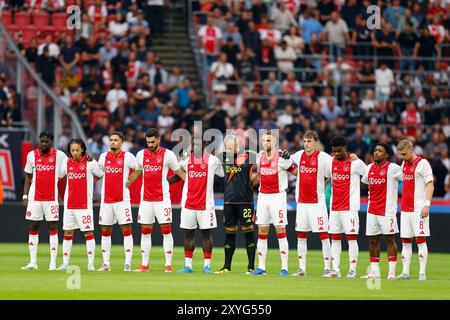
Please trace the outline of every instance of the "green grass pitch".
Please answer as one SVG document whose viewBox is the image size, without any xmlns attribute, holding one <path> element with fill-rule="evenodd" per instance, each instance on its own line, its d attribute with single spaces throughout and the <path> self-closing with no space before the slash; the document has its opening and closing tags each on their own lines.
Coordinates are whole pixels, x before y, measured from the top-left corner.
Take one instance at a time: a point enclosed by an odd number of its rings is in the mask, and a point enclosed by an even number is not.
<svg viewBox="0 0 450 320">
<path fill-rule="evenodd" d="M 428 260 L 427 281 L 421 282 L 417 280 L 418 270 L 417 252 L 413 256 L 413 262 L 411 268 L 411 281 L 390 281 L 385 279 L 387 275 L 387 264 L 386 253 L 382 253 L 381 264 L 383 278 L 379 284 L 379 290 L 374 283 L 369 284 L 365 279 L 349 279 L 345 277 L 348 267 L 348 254 L 344 251 L 342 257 L 342 278 L 329 278 L 325 279 L 321 277 L 323 265 L 320 251 L 308 251 L 307 277 L 303 278 L 278 276 L 281 265 L 278 250 L 270 250 L 268 254 L 267 267 L 268 276 L 253 276 L 245 275 L 247 256 L 244 249 L 237 249 L 234 257 L 232 273 L 224 275 L 202 274 L 203 256 L 199 246 L 194 253 L 194 274 L 163 273 L 164 259 L 162 247 L 153 247 L 151 254 L 151 271 L 147 273 L 123 273 L 124 256 L 122 246 L 113 246 L 111 258 L 112 272 L 106 273 L 86 271 L 87 261 L 84 244 L 73 245 L 71 265 L 77 265 L 81 268 L 80 281 L 80 289 L 67 289 L 67 280 L 71 275 L 64 272 L 47 271 L 49 259 L 48 243 L 39 244 L 38 263 L 41 270 L 23 271 L 19 269 L 29 262 L 27 243 L 13 244 L 1 243 L 0 248 L 0 299 L 168 299 L 172 300 L 189 299 L 207 300 L 250 299 L 262 300 L 267 299 L 399 299 L 450 299 L 450 254 L 430 253 Z M 212 265 L 213 270 L 220 268 L 223 261 L 223 249 L 216 247 L 213 252 Z M 182 247 L 175 250 L 173 265 L 175 271 L 179 270 L 184 262 Z M 364 275 L 368 264 L 368 252 L 360 252 L 358 274 Z M 292 247 L 290 251 L 289 271 L 294 272 L 297 267 L 296 251 Z M 140 249 L 135 245 L 133 268 L 140 264 Z M 97 245 L 96 268 L 101 265 L 101 250 Z M 401 261 L 397 266 L 397 273 L 401 272 Z M 58 263 L 62 261 L 59 254 Z"/>
</svg>

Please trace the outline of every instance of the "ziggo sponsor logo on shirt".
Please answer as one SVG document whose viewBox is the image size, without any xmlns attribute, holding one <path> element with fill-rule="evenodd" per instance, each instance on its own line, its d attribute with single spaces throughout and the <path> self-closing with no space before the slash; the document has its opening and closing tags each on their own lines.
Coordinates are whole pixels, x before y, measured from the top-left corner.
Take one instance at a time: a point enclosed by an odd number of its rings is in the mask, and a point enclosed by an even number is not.
<svg viewBox="0 0 450 320">
<path fill-rule="evenodd" d="M 156 166 L 148 165 L 144 165 L 143 167 L 145 172 L 153 172 L 160 171 L 162 170 L 162 166 Z"/>
<path fill-rule="evenodd" d="M 405 174 L 404 175 L 404 181 L 410 181 L 414 180 L 414 176 L 413 175 Z"/>
<path fill-rule="evenodd" d="M 384 178 L 379 179 L 375 178 L 369 178 L 368 181 L 370 185 L 378 185 L 386 183 L 386 179 Z"/>
<path fill-rule="evenodd" d="M 55 167 L 54 165 L 43 165 L 40 164 L 36 165 L 36 171 L 52 171 L 56 168 Z"/>
<path fill-rule="evenodd" d="M 333 173 L 332 179 L 334 180 L 338 180 L 342 181 L 344 180 L 348 180 L 350 179 L 350 175 L 341 174 L 335 173 Z"/>
<path fill-rule="evenodd" d="M 123 168 L 117 168 L 108 166 L 106 167 L 105 168 L 105 173 L 112 174 L 122 173 L 123 172 Z"/>
<path fill-rule="evenodd" d="M 312 167 L 300 166 L 300 173 L 310 174 L 311 173 L 316 173 L 317 169 L 314 167 Z"/>
<path fill-rule="evenodd" d="M 77 179 L 82 179 L 86 177 L 86 174 L 84 173 L 79 173 L 69 172 L 67 176 L 68 178 L 68 179 L 72 180 Z"/>
<path fill-rule="evenodd" d="M 277 174 L 277 169 L 273 168 L 261 168 L 260 171 L 261 175 L 273 175 Z"/>
<path fill-rule="evenodd" d="M 205 172 L 196 172 L 190 171 L 189 174 L 189 178 L 199 178 L 204 177 L 208 174 Z"/>
</svg>

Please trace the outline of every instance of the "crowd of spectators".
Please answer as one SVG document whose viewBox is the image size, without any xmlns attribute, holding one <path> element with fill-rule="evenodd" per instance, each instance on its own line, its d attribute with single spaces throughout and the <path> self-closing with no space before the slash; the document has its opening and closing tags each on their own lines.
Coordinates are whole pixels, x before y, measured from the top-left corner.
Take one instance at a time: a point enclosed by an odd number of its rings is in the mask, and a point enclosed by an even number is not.
<svg viewBox="0 0 450 320">
<path fill-rule="evenodd" d="M 142 134 L 149 127 L 158 127 L 167 146 L 171 147 L 171 131 L 175 128 L 191 128 L 194 120 L 203 120 L 207 125 L 225 132 L 227 128 L 280 129 L 281 147 L 293 151 L 302 148 L 302 134 L 309 129 L 317 130 L 323 150 L 330 151 L 329 138 L 337 133 L 348 137 L 349 151 L 356 153 L 367 162 L 371 161 L 370 146 L 379 140 L 395 146 L 402 137 L 414 138 L 417 152 L 431 161 L 436 179 L 435 196 L 450 198 L 449 158 L 450 136 L 449 82 L 450 0 L 423 1 L 314 0 L 193 0 L 193 11 L 199 11 L 192 22 L 209 71 L 208 90 L 212 97 L 212 105 L 206 106 L 180 69 L 166 70 L 152 48 L 156 40 L 164 34 L 162 19 L 169 6 L 175 5 L 177 1 L 136 1 L 28 0 L 24 1 L 2 1 L 2 10 L 59 12 L 70 3 L 78 4 L 82 9 L 81 28 L 74 33 L 66 32 L 39 37 L 24 45 L 19 34 L 13 36 L 25 57 L 33 64 L 44 80 L 60 96 L 65 99 L 77 114 L 89 138 L 88 149 L 97 154 L 109 148 L 104 138 L 113 130 L 122 130 L 126 137 L 125 149 L 135 153 L 143 144 Z M 1 126 L 7 126 L 21 117 L 14 87 L 0 78 Z M 373 3 L 381 8 L 380 29 L 367 29 L 368 14 L 366 8 Z M 70 119 L 62 115 L 63 131 L 70 135 Z"/>
<path fill-rule="evenodd" d="M 450 146 L 449 124 L 450 118 L 449 81 L 450 1 L 371 1 L 345 0 L 302 1 L 292 0 L 270 1 L 258 0 L 246 1 L 205 0 L 198 3 L 196 21 L 198 41 L 203 51 L 209 71 L 209 88 L 212 95 L 219 128 L 281 129 L 281 146 L 292 151 L 302 148 L 302 134 L 309 129 L 318 131 L 323 150 L 330 152 L 329 138 L 338 133 L 348 137 L 349 151 L 355 152 L 367 162 L 371 161 L 370 146 L 379 141 L 386 142 L 394 146 L 402 138 L 409 137 L 415 140 L 417 152 L 431 161 L 437 181 L 436 196 L 450 196 L 449 160 L 447 151 Z M 372 15 L 365 10 L 371 5 L 378 5 L 381 10 L 380 28 L 372 30 L 366 26 Z"/>
<path fill-rule="evenodd" d="M 11 35 L 23 54 L 57 96 L 64 100 L 78 116 L 82 126 L 89 139 L 87 144 L 90 152 L 97 155 L 108 149 L 107 136 L 115 130 L 123 131 L 126 138 L 125 149 L 135 153 L 144 145 L 143 133 L 150 127 L 158 128 L 167 147 L 171 144 L 171 132 L 173 128 L 190 128 L 195 120 L 201 120 L 206 113 L 206 106 L 192 88 L 189 78 L 177 67 L 166 71 L 161 60 L 152 48 L 155 42 L 164 37 L 164 15 L 169 7 L 178 11 L 179 5 L 176 1 L 162 1 L 157 0 L 141 1 L 98 0 L 88 1 L 77 0 L 41 1 L 28 0 L 24 1 L 5 1 L 2 8 L 3 12 L 44 12 L 50 15 L 57 12 L 65 12 L 67 6 L 73 4 L 81 7 L 81 28 L 73 31 L 69 30 L 43 33 L 28 43 L 24 41 L 20 31 Z M 14 70 L 7 72 L 8 64 L 4 63 L 0 71 L 0 94 L 1 126 L 8 126 L 18 119 L 14 107 L 14 100 L 8 98 L 14 85 L 6 87 L 4 82 L 15 74 Z M 61 149 L 71 137 L 71 120 L 66 114 L 60 114 L 63 134 L 59 140 Z M 53 108 L 46 108 L 46 123 L 53 123 Z M 34 90 L 27 90 L 26 95 L 35 95 Z M 5 55 L 11 54 L 7 48 Z"/>
</svg>

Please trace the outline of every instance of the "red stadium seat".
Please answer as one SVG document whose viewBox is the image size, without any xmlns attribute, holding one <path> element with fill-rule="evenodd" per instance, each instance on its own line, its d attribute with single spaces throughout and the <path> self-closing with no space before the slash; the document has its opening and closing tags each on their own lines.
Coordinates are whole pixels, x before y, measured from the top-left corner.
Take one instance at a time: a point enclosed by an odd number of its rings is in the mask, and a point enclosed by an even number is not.
<svg viewBox="0 0 450 320">
<path fill-rule="evenodd" d="M 37 35 L 38 30 L 37 30 L 35 26 L 30 25 L 22 29 L 23 33 L 22 32 L 24 44 L 27 47 L 33 38 L 35 38 Z"/>
<path fill-rule="evenodd" d="M 7 27 L 7 26 L 12 24 L 12 16 L 11 12 L 7 11 L 3 11 L 1 14 L 1 20 L 4 26 Z"/>
<path fill-rule="evenodd" d="M 108 111 L 96 111 L 92 113 L 91 121 L 90 123 L 90 127 L 91 129 L 95 127 L 98 118 L 105 117 L 109 119 L 110 114 L 109 113 Z"/>
<path fill-rule="evenodd" d="M 67 27 L 67 21 L 68 15 L 65 13 L 54 13 L 52 16 L 52 26 L 56 29 L 66 29 Z"/>
<path fill-rule="evenodd" d="M 14 18 L 15 26 L 16 24 L 19 28 L 23 28 L 31 25 L 31 14 L 27 12 L 17 12 L 19 13 L 15 13 Z"/>
<path fill-rule="evenodd" d="M 38 30 L 40 38 L 45 38 L 45 36 L 49 34 L 53 35 L 54 31 L 54 28 L 50 26 L 44 26 L 46 27 L 42 27 L 38 28 Z"/>
<path fill-rule="evenodd" d="M 38 30 L 41 28 L 49 26 L 49 16 L 47 13 L 43 12 L 35 12 L 33 15 L 33 24 Z"/>
<path fill-rule="evenodd" d="M 11 24 L 7 26 L 6 27 L 6 28 L 8 32 L 12 37 L 16 31 L 17 32 L 21 29 L 18 26 Z"/>
</svg>

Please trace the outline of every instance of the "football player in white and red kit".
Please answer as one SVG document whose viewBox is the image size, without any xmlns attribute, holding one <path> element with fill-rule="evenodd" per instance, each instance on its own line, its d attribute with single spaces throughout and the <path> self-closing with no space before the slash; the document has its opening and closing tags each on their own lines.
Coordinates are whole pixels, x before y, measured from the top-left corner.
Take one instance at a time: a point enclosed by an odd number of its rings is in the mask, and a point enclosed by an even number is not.
<svg viewBox="0 0 450 320">
<path fill-rule="evenodd" d="M 380 278 L 379 260 L 380 258 L 380 233 L 384 236 L 387 247 L 389 269 L 388 276 L 389 281 L 395 279 L 395 271 L 397 259 L 397 249 L 395 241 L 395 235 L 398 231 L 397 217 L 398 181 L 402 179 L 402 172 L 400 166 L 394 163 L 389 162 L 388 159 L 392 152 L 390 146 L 384 143 L 379 143 L 375 145 L 373 153 L 374 163 L 368 165 L 365 173 L 361 181 L 368 185 L 369 190 L 366 229 L 366 234 L 369 238 L 370 270 L 368 274 L 362 278 Z"/>
<path fill-rule="evenodd" d="M 145 137 L 148 148 L 142 150 L 137 153 L 135 170 L 128 179 L 127 186 L 128 188 L 139 176 L 143 175 L 141 194 L 141 200 L 138 215 L 138 221 L 141 225 L 142 234 L 141 239 L 142 264 L 134 271 L 139 272 L 149 272 L 149 257 L 152 243 L 151 236 L 156 217 L 160 226 L 163 237 L 163 244 L 165 255 L 165 272 L 172 272 L 173 238 L 171 229 L 172 217 L 172 212 L 169 183 L 167 180 L 167 175 L 169 168 L 177 174 L 181 179 L 185 180 L 185 173 L 180 167 L 176 156 L 172 151 L 160 146 L 160 135 L 158 129 L 152 128 L 145 133 Z"/>
<path fill-rule="evenodd" d="M 86 154 L 86 146 L 83 140 L 79 139 L 72 139 L 68 145 L 68 151 L 69 157 L 63 164 L 60 169 L 60 176 L 66 176 L 67 180 L 65 189 L 64 202 L 64 213 L 63 222 L 64 238 L 62 247 L 63 251 L 63 264 L 56 270 L 67 270 L 69 266 L 73 235 L 75 229 L 79 229 L 83 232 L 85 237 L 88 260 L 88 271 L 95 271 L 94 265 L 95 247 L 93 209 L 93 184 L 102 178 L 103 172 L 96 160 L 88 161 Z"/>
<path fill-rule="evenodd" d="M 307 240 L 308 232 L 318 233 L 322 244 L 322 249 L 324 265 L 324 277 L 330 277 L 330 268 L 331 250 L 328 231 L 329 227 L 328 218 L 328 214 L 326 206 L 324 190 L 325 186 L 325 178 L 330 178 L 330 168 L 332 157 L 326 153 L 317 150 L 318 137 L 316 133 L 309 131 L 305 133 L 303 140 L 305 150 L 301 150 L 290 157 L 297 166 L 297 172 L 296 199 L 297 203 L 296 226 L 295 230 L 298 232 L 298 247 L 297 245 L 299 264 L 299 268 L 297 272 L 292 275 L 297 276 L 304 276 L 306 272 Z"/>
<path fill-rule="evenodd" d="M 346 139 L 340 136 L 336 136 L 331 139 L 332 152 L 334 156 L 329 171 L 332 184 L 330 205 L 329 228 L 329 232 L 332 240 L 331 247 L 333 270 L 330 275 L 333 277 L 340 277 L 340 267 L 341 245 L 342 233 L 345 233 L 349 246 L 349 252 L 350 268 L 347 277 L 352 278 L 356 278 L 356 271 L 358 255 L 358 250 L 357 236 L 359 232 L 360 189 L 360 181 L 366 170 L 366 166 L 363 161 L 359 159 L 352 161 L 347 151 L 347 146 Z"/>
<path fill-rule="evenodd" d="M 262 136 L 262 142 L 264 150 L 259 154 L 256 160 L 256 166 L 260 175 L 260 183 L 255 222 L 258 226 L 258 240 L 257 244 L 258 264 L 258 268 L 251 274 L 256 275 L 266 275 L 266 260 L 268 245 L 268 237 L 270 224 L 274 224 L 279 244 L 279 248 L 282 264 L 280 275 L 284 276 L 288 276 L 288 260 L 289 248 L 286 233 L 286 225 L 288 224 L 286 207 L 287 201 L 286 191 L 288 184 L 287 172 L 295 170 L 295 167 L 290 159 L 286 159 L 282 158 L 277 147 L 277 140 L 273 132 L 269 130 Z"/>
<path fill-rule="evenodd" d="M 217 223 L 214 202 L 214 175 L 224 178 L 224 173 L 222 165 L 219 159 L 215 156 L 205 151 L 202 140 L 193 139 L 192 151 L 187 158 L 180 162 L 180 166 L 186 173 L 186 179 L 182 190 L 181 217 L 180 228 L 185 229 L 184 243 L 185 267 L 177 272 L 188 273 L 193 272 L 192 264 L 193 252 L 195 248 L 195 230 L 199 227 L 203 237 L 204 273 L 212 273 L 211 268 L 211 260 L 213 245 L 211 230 L 217 227 Z M 169 182 L 173 183 L 180 180 L 180 176 L 176 175 L 169 178 Z"/>
<path fill-rule="evenodd" d="M 59 219 L 58 190 L 58 182 L 60 167 L 66 159 L 66 155 L 62 152 L 53 148 L 53 142 L 54 136 L 49 132 L 41 132 L 39 136 L 39 148 L 29 152 L 27 158 L 25 169 L 25 177 L 23 199 L 23 203 L 26 208 L 26 219 L 30 221 L 28 246 L 30 255 L 30 261 L 27 266 L 21 268 L 24 270 L 38 269 L 37 260 L 37 252 L 39 240 L 39 235 L 40 221 L 45 219 L 48 223 L 50 248 L 50 261 L 49 270 L 56 270 L 56 262 L 58 246 L 58 232 L 56 223 Z"/>
<path fill-rule="evenodd" d="M 401 215 L 400 234 L 402 241 L 402 255 L 403 269 L 401 274 L 398 279 L 406 280 L 409 279 L 409 271 L 412 253 L 412 241 L 415 236 L 418 249 L 419 263 L 420 267 L 419 274 L 419 280 L 426 280 L 426 267 L 428 252 L 426 241 L 426 237 L 430 237 L 429 218 L 429 210 L 434 189 L 432 169 L 428 161 L 415 154 L 413 150 L 413 143 L 406 139 L 399 142 L 397 149 L 400 156 L 403 161 L 402 165 L 403 179 L 403 187 L 401 207 Z"/>
<path fill-rule="evenodd" d="M 131 153 L 122 151 L 121 149 L 124 139 L 123 133 L 115 132 L 110 135 L 109 139 L 110 151 L 100 154 L 99 163 L 104 172 L 102 182 L 101 203 L 99 217 L 99 224 L 102 225 L 102 238 L 101 243 L 103 258 L 103 266 L 97 271 L 110 271 L 111 230 L 113 224 L 118 223 L 121 229 L 124 241 L 125 260 L 124 271 L 130 273 L 133 248 L 133 239 L 131 226 L 133 222 L 130 198 L 130 192 L 126 185 L 130 172 L 136 167 L 136 159 Z"/>
</svg>

